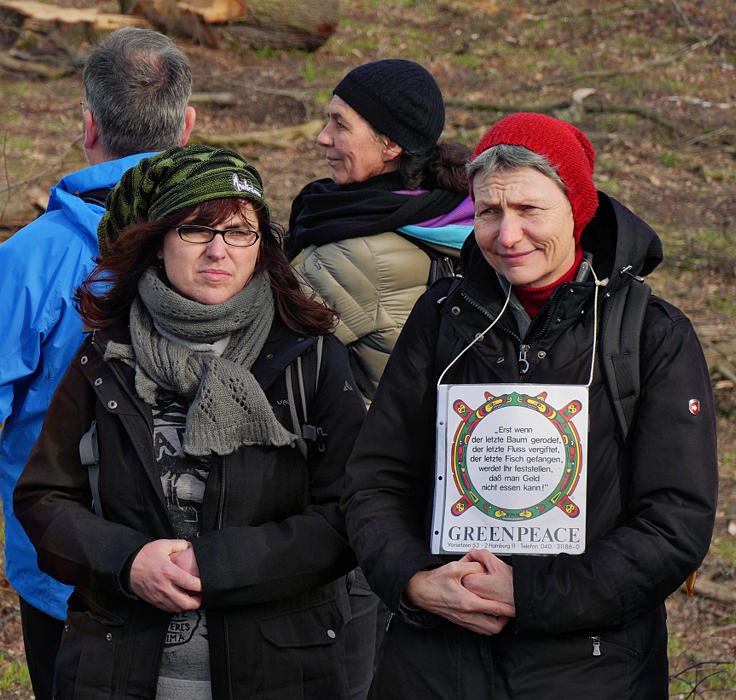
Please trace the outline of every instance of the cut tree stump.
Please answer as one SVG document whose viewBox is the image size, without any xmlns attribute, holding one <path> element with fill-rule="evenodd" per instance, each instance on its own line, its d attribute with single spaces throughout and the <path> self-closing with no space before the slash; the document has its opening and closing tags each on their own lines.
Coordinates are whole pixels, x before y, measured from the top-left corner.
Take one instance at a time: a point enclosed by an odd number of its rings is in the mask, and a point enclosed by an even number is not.
<svg viewBox="0 0 736 700">
<path fill-rule="evenodd" d="M 218 47 L 218 37 L 211 25 L 226 23 L 239 17 L 246 12 L 245 2 L 238 0 L 180 0 L 172 2 L 171 0 L 139 0 L 132 6 L 132 12 L 143 16 L 155 27 L 167 33 L 192 38 L 209 47 Z"/>
</svg>

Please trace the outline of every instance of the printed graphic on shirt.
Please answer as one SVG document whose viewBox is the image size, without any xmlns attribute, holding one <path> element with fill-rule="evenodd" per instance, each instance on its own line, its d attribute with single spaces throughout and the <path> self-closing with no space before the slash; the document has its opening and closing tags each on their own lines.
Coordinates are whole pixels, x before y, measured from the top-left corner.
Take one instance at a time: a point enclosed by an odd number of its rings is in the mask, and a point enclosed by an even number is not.
<svg viewBox="0 0 736 700">
<path fill-rule="evenodd" d="M 200 630 L 203 614 L 201 611 L 186 611 L 172 616 L 167 632 L 165 640 L 165 646 L 170 647 L 181 645 L 190 642 L 197 631 Z"/>
<path fill-rule="evenodd" d="M 205 700 L 211 697 L 209 657 L 209 644 L 207 634 L 206 613 L 202 610 L 195 610 L 172 615 L 166 635 L 158 682 L 157 700 Z"/>
<path fill-rule="evenodd" d="M 153 433 L 154 449 L 169 516 L 177 538 L 191 540 L 201 532 L 201 511 L 210 464 L 208 460 L 186 455 L 183 450 L 187 405 L 181 397 L 167 394 L 153 409 Z M 211 696 L 209 656 L 206 616 L 205 610 L 193 610 L 172 615 L 166 634 L 157 687 L 156 700 L 209 700 Z"/>
<path fill-rule="evenodd" d="M 199 516 L 210 465 L 208 461 L 184 454 L 183 447 L 187 406 L 180 397 L 169 396 L 153 408 L 154 448 L 159 468 L 163 491 L 170 518 L 178 538 L 189 539 L 193 538 L 200 531 L 200 520 Z"/>
</svg>

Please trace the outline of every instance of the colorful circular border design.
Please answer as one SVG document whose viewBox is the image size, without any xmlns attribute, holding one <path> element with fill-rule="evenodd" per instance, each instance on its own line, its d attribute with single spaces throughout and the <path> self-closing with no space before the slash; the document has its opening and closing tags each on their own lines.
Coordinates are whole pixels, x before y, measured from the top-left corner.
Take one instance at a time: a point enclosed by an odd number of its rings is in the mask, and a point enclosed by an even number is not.
<svg viewBox="0 0 736 700">
<path fill-rule="evenodd" d="M 452 450 L 452 469 L 454 481 L 462 497 L 451 507 L 453 515 L 460 516 L 472 506 L 496 519 L 508 521 L 528 520 L 539 516 L 556 506 L 570 517 L 576 517 L 580 512 L 578 506 L 569 498 L 577 485 L 582 468 L 582 457 L 578 432 L 571 421 L 583 407 L 579 400 L 573 400 L 562 409 L 558 410 L 546 403 L 546 391 L 534 396 L 514 392 L 497 396 L 485 392 L 485 402 L 473 410 L 460 398 L 453 403 L 453 409 L 462 418 L 453 439 Z M 517 509 L 505 508 L 491 502 L 482 496 L 471 480 L 466 463 L 469 443 L 473 432 L 487 416 L 493 412 L 511 407 L 517 407 L 534 411 L 550 421 L 564 442 L 565 464 L 561 478 L 548 496 L 532 505 Z"/>
</svg>

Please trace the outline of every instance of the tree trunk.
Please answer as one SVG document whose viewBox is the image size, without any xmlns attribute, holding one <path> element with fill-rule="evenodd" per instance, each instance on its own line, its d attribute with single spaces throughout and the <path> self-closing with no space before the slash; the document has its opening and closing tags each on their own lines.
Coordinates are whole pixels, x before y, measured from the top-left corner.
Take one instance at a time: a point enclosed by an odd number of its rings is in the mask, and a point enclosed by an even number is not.
<svg viewBox="0 0 736 700">
<path fill-rule="evenodd" d="M 228 31 L 239 40 L 255 48 L 263 47 L 282 48 L 299 48 L 312 51 L 320 47 L 334 32 L 339 21 L 339 0 L 248 0 L 246 12 L 228 26 Z"/>
<path fill-rule="evenodd" d="M 164 32 L 191 37 L 207 46 L 217 46 L 220 35 L 228 35 L 232 40 L 251 47 L 294 48 L 313 50 L 322 45 L 334 31 L 338 22 L 338 0 L 175 0 L 137 0 L 131 11 L 144 16 L 152 24 Z"/>
</svg>

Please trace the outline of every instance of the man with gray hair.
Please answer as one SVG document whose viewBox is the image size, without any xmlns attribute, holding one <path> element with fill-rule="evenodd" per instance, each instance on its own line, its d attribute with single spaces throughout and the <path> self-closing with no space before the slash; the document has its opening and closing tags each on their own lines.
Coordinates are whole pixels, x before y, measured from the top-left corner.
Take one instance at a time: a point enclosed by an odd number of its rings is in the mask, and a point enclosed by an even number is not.
<svg viewBox="0 0 736 700">
<path fill-rule="evenodd" d="M 5 422 L 0 437 L 0 489 L 5 521 L 5 565 L 7 577 L 19 595 L 25 647 L 34 693 L 38 699 L 51 698 L 55 659 L 66 616 L 66 600 L 72 589 L 39 572 L 35 552 L 12 510 L 13 488 L 38 435 L 52 394 L 82 340 L 82 326 L 72 302 L 75 288 L 90 274 L 97 254 L 97 226 L 103 213 L 106 194 L 128 169 L 155 152 L 186 143 L 195 122 L 195 110 L 188 105 L 192 82 L 188 59 L 166 36 L 149 30 L 126 28 L 114 32 L 90 52 L 83 73 L 83 146 L 89 167 L 67 175 L 51 190 L 47 211 L 0 246 L 0 357 L 0 422 Z"/>
</svg>

